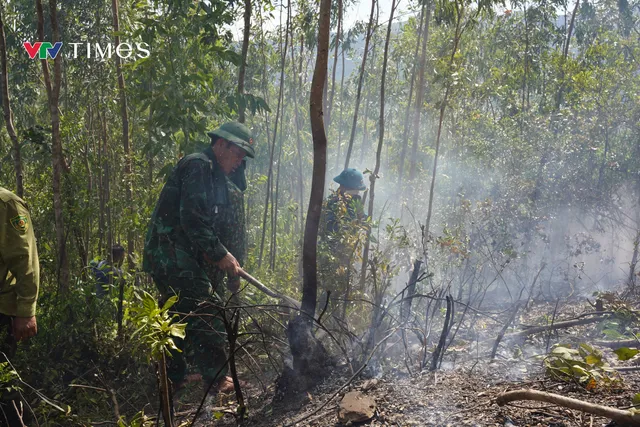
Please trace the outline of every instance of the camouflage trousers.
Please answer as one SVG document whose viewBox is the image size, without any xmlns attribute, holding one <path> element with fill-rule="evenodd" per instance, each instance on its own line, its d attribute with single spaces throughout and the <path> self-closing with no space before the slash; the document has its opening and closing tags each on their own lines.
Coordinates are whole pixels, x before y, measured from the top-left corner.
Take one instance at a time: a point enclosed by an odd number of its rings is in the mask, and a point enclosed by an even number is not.
<svg viewBox="0 0 640 427">
<path fill-rule="evenodd" d="M 174 385 L 184 380 L 188 372 L 201 374 L 206 383 L 225 376 L 227 371 L 226 334 L 222 314 L 222 303 L 211 283 L 200 278 L 175 276 L 159 279 L 154 277 L 156 284 L 162 295 L 163 301 L 174 295 L 178 295 L 178 301 L 169 312 L 178 314 L 180 323 L 187 323 L 185 339 L 173 338 L 180 352 L 172 351 L 167 364 L 167 371 L 168 377 Z"/>
</svg>

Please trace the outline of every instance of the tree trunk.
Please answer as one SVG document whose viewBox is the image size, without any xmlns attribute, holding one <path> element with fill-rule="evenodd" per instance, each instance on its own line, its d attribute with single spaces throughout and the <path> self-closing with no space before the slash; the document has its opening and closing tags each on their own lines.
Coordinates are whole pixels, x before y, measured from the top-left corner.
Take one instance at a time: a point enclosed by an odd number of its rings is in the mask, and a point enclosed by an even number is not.
<svg viewBox="0 0 640 427">
<path fill-rule="evenodd" d="M 429 197 L 429 201 L 425 226 L 425 230 L 422 237 L 422 243 L 425 259 L 428 267 L 427 250 L 427 243 L 430 230 L 430 226 L 433 204 L 438 160 L 444 116 L 451 89 L 450 81 L 446 86 L 445 92 L 440 109 L 440 114 L 436 140 L 436 144 L 432 172 Z M 460 39 L 463 31 L 462 22 L 464 11 L 464 6 L 460 5 L 456 1 L 455 5 L 457 14 L 456 26 L 454 40 L 454 44 L 449 61 L 448 70 L 452 75 L 455 56 L 458 49 Z"/>
<path fill-rule="evenodd" d="M 326 121 L 326 125 L 327 129 L 331 127 L 332 120 L 333 103 L 335 92 L 335 84 L 336 70 L 338 58 L 338 48 L 342 39 L 342 4 L 343 0 L 338 0 L 338 19 L 337 30 L 335 40 L 334 58 L 332 72 L 331 93 L 329 99 L 327 108 Z"/>
<path fill-rule="evenodd" d="M 238 84 L 238 93 L 240 96 L 244 95 L 246 64 L 249 43 L 252 7 L 251 0 L 244 0 L 244 22 L 243 39 L 241 55 L 241 61 L 239 69 Z M 238 122 L 243 123 L 245 122 L 245 106 L 244 102 L 240 102 Z"/>
<path fill-rule="evenodd" d="M 266 236 L 267 212 L 268 214 L 269 201 L 272 194 L 273 184 L 274 179 L 273 172 L 273 165 L 277 138 L 279 121 L 283 95 L 285 66 L 286 62 L 286 53 L 288 45 L 288 31 L 285 31 L 285 42 L 284 49 L 282 50 L 279 94 L 277 106 L 273 137 L 273 142 L 270 151 L 270 158 L 265 207 L 263 215 L 263 225 L 261 242 L 258 263 L 258 267 L 261 267 L 264 251 L 264 247 Z M 287 29 L 289 25 L 289 18 L 287 21 Z M 273 217 L 273 210 L 272 212 L 272 219 Z"/>
<path fill-rule="evenodd" d="M 274 198 L 272 205 L 272 225 L 271 229 L 272 235 L 271 239 L 270 262 L 270 269 L 272 272 L 275 268 L 277 248 L 277 243 L 276 239 L 277 233 L 277 221 L 278 215 L 279 193 L 280 170 L 283 147 L 283 134 L 284 126 L 281 125 L 280 130 L 280 142 L 277 161 L 277 167 L 275 179 L 276 183 Z M 281 98 L 283 97 L 284 75 L 284 69 L 286 65 L 286 55 L 288 46 L 291 17 L 291 1 L 288 1 L 287 8 L 287 18 L 285 32 L 285 45 L 282 58 L 283 58 L 280 91 L 281 89 Z M 285 107 L 283 104 L 282 109 L 284 114 Z"/>
<path fill-rule="evenodd" d="M 410 86 L 405 113 L 404 125 L 401 150 L 398 166 L 398 188 L 402 188 L 403 175 L 409 134 L 409 125 L 411 122 L 412 114 L 411 105 L 413 94 L 416 72 L 416 62 L 413 63 L 410 81 Z M 418 51 L 421 44 L 424 18 L 425 18 L 426 7 L 423 5 L 420 15 L 420 21 L 418 29 L 418 35 L 415 49 L 413 57 L 418 58 Z M 397 192 L 397 196 L 401 194 L 401 192 Z"/>
<path fill-rule="evenodd" d="M 366 62 L 371 38 L 373 33 L 373 20 L 376 3 L 376 0 L 372 0 L 371 7 L 370 18 L 368 23 L 362 62 L 361 64 L 356 97 L 354 114 L 348 146 L 345 161 L 345 169 L 349 167 L 349 163 L 354 141 L 359 109 L 360 101 L 366 66 Z"/>
<path fill-rule="evenodd" d="M 300 132 L 300 121 L 298 107 L 298 94 L 297 90 L 300 80 L 294 76 L 292 88 L 293 92 L 294 112 L 294 117 L 296 133 L 297 161 L 297 168 L 298 180 L 297 184 L 299 209 L 297 211 L 299 231 L 303 237 L 302 228 L 302 222 L 304 217 L 303 208 L 304 203 L 303 199 L 304 189 L 304 185 L 302 167 L 302 142 Z M 295 60 L 294 53 L 295 49 L 291 48 L 291 54 L 292 65 L 295 70 Z M 302 62 L 300 62 L 299 74 L 302 74 Z M 302 58 L 302 50 L 300 55 Z M 293 33 L 292 35 L 292 41 L 293 39 Z"/>
<path fill-rule="evenodd" d="M 376 153 L 376 163 L 373 173 L 369 175 L 370 182 L 368 212 L 368 217 L 372 219 L 374 206 L 375 192 L 375 186 L 378 174 L 380 170 L 381 158 L 381 154 L 384 140 L 385 124 L 385 99 L 386 77 L 388 58 L 388 51 L 394 14 L 396 7 L 396 0 L 392 0 L 391 9 L 386 36 L 383 57 L 383 65 L 381 79 L 380 102 L 380 108 L 378 138 L 378 145 Z M 371 232 L 371 227 L 368 227 L 363 252 L 363 257 L 360 284 L 363 288 L 366 276 L 366 268 L 368 260 Z"/>
<path fill-rule="evenodd" d="M 7 60 L 6 41 L 4 29 L 4 23 L 2 6 L 0 6 L 0 63 L 1 69 L 0 86 L 4 116 L 8 134 L 12 142 L 14 167 L 16 176 L 16 194 L 22 198 L 24 197 L 23 174 L 22 168 L 21 151 L 19 141 L 13 122 L 13 115 L 10 104 L 10 100 L 8 78 L 8 69 Z"/>
<path fill-rule="evenodd" d="M 415 178 L 417 167 L 417 151 L 420 138 L 420 129 L 422 108 L 424 100 L 425 84 L 426 47 L 429 36 L 429 30 L 431 14 L 432 2 L 428 0 L 426 6 L 426 17 L 425 17 L 423 34 L 418 79 L 418 85 L 416 95 L 416 100 L 413 121 L 413 142 L 411 156 L 411 162 L 409 180 L 413 181 Z"/>
<path fill-rule="evenodd" d="M 340 159 L 339 155 L 341 150 L 341 140 L 343 128 L 344 98 L 344 85 L 345 63 L 345 52 L 343 47 L 341 54 L 342 69 L 341 70 L 340 93 L 340 115 L 338 129 L 338 155 L 336 159 L 336 170 L 339 170 L 340 166 Z"/>
<path fill-rule="evenodd" d="M 121 60 L 118 55 L 114 55 L 120 99 L 121 116 L 122 124 L 122 140 L 125 159 L 124 174 L 125 198 L 127 207 L 126 212 L 129 221 L 133 221 L 133 217 L 135 213 L 133 209 L 132 178 L 132 165 L 129 132 L 129 123 L 127 107 L 127 101 L 124 76 L 122 71 Z M 134 271 L 135 267 L 132 256 L 135 250 L 134 243 L 133 226 L 127 226 L 127 264 L 130 272 Z M 112 0 L 113 27 L 115 35 L 114 42 L 117 47 L 120 44 L 119 27 L 119 5 L 118 0 Z M 119 319 L 118 328 L 119 334 L 121 337 L 122 329 L 122 319 Z"/>
<path fill-rule="evenodd" d="M 293 371 L 286 369 L 284 377 L 287 381 L 290 391 L 309 389 L 328 374 L 327 363 L 329 359 L 328 354 L 319 341 L 314 337 L 311 329 L 317 302 L 317 242 L 325 180 L 326 166 L 327 140 L 323 117 L 323 90 L 326 82 L 329 42 L 331 0 L 321 0 L 320 7 L 317 55 L 310 95 L 310 118 L 314 150 L 313 173 L 311 192 L 306 220 L 303 251 L 303 283 L 301 313 L 288 323 L 287 334 L 293 358 Z"/>
<path fill-rule="evenodd" d="M 60 131 L 59 98 L 62 71 L 61 67 L 62 55 L 57 55 L 54 61 L 54 79 L 52 84 L 47 59 L 41 60 L 45 85 L 47 91 L 52 127 L 52 160 L 53 172 L 52 181 L 54 216 L 58 257 L 57 272 L 60 292 L 64 294 L 68 291 L 70 273 L 66 247 L 66 240 L 64 220 L 64 209 L 62 197 L 62 179 L 65 166 Z M 53 34 L 53 44 L 60 40 L 57 18 L 57 0 L 49 0 L 50 17 Z M 44 31 L 44 14 L 41 0 L 36 0 L 36 7 L 38 18 L 38 35 L 40 40 L 45 40 Z"/>
</svg>

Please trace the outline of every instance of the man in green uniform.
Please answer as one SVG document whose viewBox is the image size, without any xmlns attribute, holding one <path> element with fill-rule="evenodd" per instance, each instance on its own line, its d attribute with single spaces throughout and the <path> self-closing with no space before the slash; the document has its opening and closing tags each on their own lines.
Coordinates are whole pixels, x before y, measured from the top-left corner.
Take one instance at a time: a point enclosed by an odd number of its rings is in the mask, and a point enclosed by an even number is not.
<svg viewBox="0 0 640 427">
<path fill-rule="evenodd" d="M 339 293 L 343 299 L 342 318 L 346 316 L 346 304 L 351 292 L 350 282 L 352 266 L 356 251 L 360 242 L 361 223 L 364 218 L 363 203 L 360 192 L 366 189 L 363 173 L 353 168 L 347 168 L 333 180 L 341 186 L 328 197 L 323 208 L 323 219 L 321 233 L 321 263 L 320 270 L 323 287 L 327 290 Z M 320 306 L 325 305 L 321 302 Z"/>
<path fill-rule="evenodd" d="M 12 358 L 15 353 L 17 341 L 27 340 L 37 333 L 36 304 L 39 287 L 39 268 L 36 241 L 27 204 L 20 198 L 5 188 L 0 187 L 0 352 L 0 363 L 5 363 Z M 2 389 L 0 383 L 0 426 L 23 425 L 15 408 L 22 408 L 19 396 Z"/>
<path fill-rule="evenodd" d="M 189 380 L 203 378 L 205 387 L 215 379 L 217 391 L 230 391 L 234 386 L 226 374 L 225 329 L 218 311 L 203 302 L 219 302 L 225 277 L 227 275 L 227 287 L 234 293 L 240 288 L 237 273 L 244 259 L 246 246 L 242 192 L 230 178 L 246 157 L 253 158 L 255 154 L 250 130 L 242 123 L 230 122 L 209 133 L 211 144 L 202 152 L 189 155 L 180 160 L 163 188 L 153 213 L 145 242 L 143 268 L 152 275 L 163 299 L 177 294 L 180 298 L 172 310 L 187 314 L 186 340 L 176 340 L 181 352 L 173 352 L 168 364 L 168 376 L 177 390 Z M 188 364 L 198 371 L 187 377 Z"/>
</svg>

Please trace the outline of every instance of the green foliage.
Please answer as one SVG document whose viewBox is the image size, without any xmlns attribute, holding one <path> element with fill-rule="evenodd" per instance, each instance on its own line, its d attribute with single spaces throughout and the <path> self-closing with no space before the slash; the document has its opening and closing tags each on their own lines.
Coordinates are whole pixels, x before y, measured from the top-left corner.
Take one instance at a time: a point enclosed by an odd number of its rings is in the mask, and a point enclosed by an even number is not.
<svg viewBox="0 0 640 427">
<path fill-rule="evenodd" d="M 547 374 L 557 379 L 568 382 L 572 382 L 580 385 L 589 391 L 617 384 L 622 380 L 619 377 L 604 359 L 601 352 L 586 344 L 582 343 L 575 349 L 568 345 L 555 345 L 551 352 L 544 359 L 544 363 L 547 370 Z"/>
<path fill-rule="evenodd" d="M 175 319 L 179 318 L 178 314 L 170 315 L 169 310 L 178 300 L 178 296 L 173 296 L 167 299 L 163 306 L 159 308 L 156 298 L 147 292 L 135 293 L 135 300 L 128 307 L 128 317 L 134 325 L 136 329 L 133 335 L 134 337 L 139 336 L 140 341 L 150 350 L 150 359 L 159 360 L 162 354 L 170 354 L 168 350 L 180 351 L 175 344 L 173 339 L 174 337 L 184 339 L 186 335 L 185 329 L 187 323 L 176 323 Z"/>
<path fill-rule="evenodd" d="M 144 411 L 140 411 L 133 416 L 128 422 L 122 418 L 118 420 L 117 427 L 150 427 L 154 425 L 154 421 L 147 416 Z"/>
<path fill-rule="evenodd" d="M 628 360 L 632 358 L 639 353 L 640 353 L 640 350 L 636 349 L 632 349 L 625 347 L 624 347 L 614 350 L 614 352 L 618 357 L 619 360 L 624 361 Z"/>
<path fill-rule="evenodd" d="M 21 391 L 22 389 L 17 383 L 18 375 L 9 362 L 0 362 L 0 398 L 3 395 L 10 394 L 17 391 Z"/>
</svg>

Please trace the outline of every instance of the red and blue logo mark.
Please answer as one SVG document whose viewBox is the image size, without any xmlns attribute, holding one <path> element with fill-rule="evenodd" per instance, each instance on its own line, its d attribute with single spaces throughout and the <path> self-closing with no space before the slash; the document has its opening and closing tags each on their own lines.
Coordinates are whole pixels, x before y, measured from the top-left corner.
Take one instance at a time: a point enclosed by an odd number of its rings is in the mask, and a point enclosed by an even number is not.
<svg viewBox="0 0 640 427">
<path fill-rule="evenodd" d="M 61 42 L 57 42 L 53 44 L 49 42 L 38 42 L 32 43 L 28 42 L 24 42 L 23 45 L 31 59 L 34 59 L 37 54 L 39 59 L 47 59 L 48 56 L 54 60 L 60 51 L 63 43 Z"/>
</svg>

